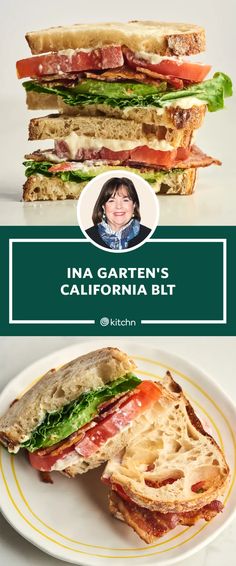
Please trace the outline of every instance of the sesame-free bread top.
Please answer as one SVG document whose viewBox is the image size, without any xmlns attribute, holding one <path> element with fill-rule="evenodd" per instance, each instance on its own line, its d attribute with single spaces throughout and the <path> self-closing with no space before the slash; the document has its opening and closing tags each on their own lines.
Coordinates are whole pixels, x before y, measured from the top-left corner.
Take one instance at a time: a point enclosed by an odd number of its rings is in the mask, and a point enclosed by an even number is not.
<svg viewBox="0 0 236 566">
<path fill-rule="evenodd" d="M 131 441 L 120 458 L 120 463 L 111 460 L 106 467 L 104 474 L 104 478 L 110 478 L 111 484 L 121 486 L 129 498 L 135 503 L 141 507 L 162 513 L 180 513 L 199 509 L 221 496 L 225 491 L 229 474 L 229 469 L 222 451 L 210 434 L 205 431 L 193 408 L 183 393 L 180 387 L 172 378 L 168 371 L 162 384 L 166 389 L 167 396 L 173 395 L 163 413 L 157 412 L 156 423 L 151 423 L 145 431 Z"/>
<path fill-rule="evenodd" d="M 0 419 L 0 441 L 11 451 L 16 452 L 20 449 L 20 444 L 30 437 L 31 432 L 42 422 L 47 414 L 58 410 L 69 403 L 77 399 L 84 392 L 97 389 L 131 371 L 136 367 L 133 361 L 126 354 L 115 348 L 108 347 L 94 351 L 79 357 L 71 361 L 58 369 L 53 369 L 49 371 L 31 388 L 11 406 L 5 414 Z"/>
<path fill-rule="evenodd" d="M 37 54 L 67 49 L 88 48 L 95 48 L 111 44 L 116 45 L 125 45 L 133 51 L 144 51 L 159 54 L 162 56 L 182 56 L 196 54 L 205 50 L 205 32 L 203 28 L 193 24 L 179 23 L 170 23 L 154 21 L 130 21 L 125 23 L 114 22 L 87 24 L 76 24 L 69 26 L 56 27 L 27 33 L 26 39 L 33 54 Z"/>
</svg>

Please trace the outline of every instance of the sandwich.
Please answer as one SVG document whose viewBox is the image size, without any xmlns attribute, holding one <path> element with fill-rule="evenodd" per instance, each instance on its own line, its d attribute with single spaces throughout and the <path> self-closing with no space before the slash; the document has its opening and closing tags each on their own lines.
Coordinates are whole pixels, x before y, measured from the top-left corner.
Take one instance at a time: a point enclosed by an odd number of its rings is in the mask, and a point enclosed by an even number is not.
<svg viewBox="0 0 236 566">
<path fill-rule="evenodd" d="M 140 431 L 139 421 L 143 414 L 148 412 L 161 393 L 159 388 L 152 382 L 142 381 L 134 375 L 135 365 L 126 354 L 115 348 L 103 348 L 77 358 L 58 369 L 53 369 L 48 372 L 22 396 L 14 402 L 0 420 L 0 441 L 10 452 L 16 454 L 21 448 L 26 450 L 32 466 L 42 472 L 61 471 L 70 478 L 98 466 L 112 457 L 126 445 L 132 435 Z"/>
<path fill-rule="evenodd" d="M 209 433 L 205 431 L 199 419 L 177 383 L 176 384 L 168 371 L 165 379 L 159 385 L 163 393 L 152 409 L 156 416 L 152 422 L 147 420 L 141 434 L 132 438 L 127 447 L 107 463 L 102 479 L 110 487 L 109 504 L 111 513 L 131 527 L 147 543 L 151 543 L 180 525 L 192 526 L 199 520 L 209 521 L 223 510 L 222 496 L 226 488 L 229 475 L 229 469 L 222 451 Z"/>
<path fill-rule="evenodd" d="M 205 154 L 194 143 L 195 132 L 202 125 L 206 111 L 214 112 L 224 107 L 224 97 L 232 95 L 232 82 L 224 73 L 215 73 L 212 78 L 206 79 L 211 66 L 190 61 L 188 57 L 202 52 L 205 48 L 205 33 L 203 28 L 189 24 L 171 24 L 153 21 L 133 21 L 125 23 L 76 24 L 70 27 L 61 27 L 27 33 L 26 38 L 33 56 L 17 62 L 17 74 L 20 79 L 27 79 L 23 83 L 27 96 L 27 105 L 30 110 L 49 110 L 57 113 L 31 119 L 29 127 L 29 140 L 53 140 L 51 147 L 27 154 L 25 162 L 27 180 L 23 190 L 23 200 L 54 200 L 78 198 L 85 184 L 100 173 L 118 168 L 137 173 L 150 183 L 156 193 L 165 194 L 192 194 L 198 168 L 213 164 L 220 165 L 219 160 Z"/>
</svg>

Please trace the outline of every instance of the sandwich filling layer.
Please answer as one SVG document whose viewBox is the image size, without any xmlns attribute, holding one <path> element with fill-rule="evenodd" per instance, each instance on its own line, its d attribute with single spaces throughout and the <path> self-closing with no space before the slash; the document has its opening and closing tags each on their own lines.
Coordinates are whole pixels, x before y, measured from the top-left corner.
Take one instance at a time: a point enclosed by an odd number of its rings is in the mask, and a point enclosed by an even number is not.
<svg viewBox="0 0 236 566">
<path fill-rule="evenodd" d="M 27 177 L 37 174 L 47 176 L 45 177 L 57 176 L 64 182 L 71 181 L 78 182 L 90 180 L 100 173 L 110 170 L 124 167 L 126 171 L 130 171 L 138 173 L 146 180 L 151 183 L 164 179 L 169 174 L 178 173 L 182 170 L 191 168 L 204 167 L 208 166 L 212 164 L 221 165 L 220 161 L 203 153 L 198 147 L 192 146 L 190 150 L 181 148 L 172 152 L 154 152 L 155 154 L 145 149 L 140 148 L 132 152 L 120 152 L 124 154 L 114 156 L 114 152 L 106 153 L 105 149 L 97 153 L 97 158 L 86 160 L 81 162 L 65 161 L 58 162 L 58 156 L 52 152 L 37 152 L 28 156 L 31 158 L 24 162 L 26 169 L 25 173 Z"/>
<path fill-rule="evenodd" d="M 150 407 L 161 395 L 161 391 L 156 385 L 151 382 L 145 381 L 141 382 L 136 378 L 134 379 L 140 383 L 136 387 L 133 385 L 134 391 L 122 394 L 120 396 L 99 404 L 96 411 L 96 417 L 73 433 L 68 436 L 62 442 L 52 443 L 55 437 L 55 425 L 47 442 L 48 448 L 38 450 L 32 449 L 32 442 L 28 447 L 26 442 L 24 446 L 30 449 L 29 459 L 33 467 L 42 471 L 62 470 L 70 464 L 78 462 L 78 457 L 87 460 L 106 442 L 127 427 L 132 425 L 133 421 Z M 40 441 L 41 446 L 45 446 L 45 442 Z M 78 424 L 78 417 L 76 420 L 76 427 Z M 66 429 L 68 432 L 68 426 L 66 422 Z M 79 423 L 83 422 L 81 417 Z"/>
<path fill-rule="evenodd" d="M 32 433 L 29 439 L 20 445 L 31 452 L 43 448 L 47 448 L 56 445 L 92 420 L 94 416 L 100 412 L 104 404 L 112 399 L 117 398 L 135 388 L 140 382 L 139 378 L 130 373 L 113 381 L 98 389 L 83 393 L 78 399 L 64 406 L 58 411 L 47 414 L 44 419 Z"/>
<path fill-rule="evenodd" d="M 146 107 L 153 106 L 159 108 L 164 108 L 174 102 L 179 101 L 184 104 L 183 99 L 190 97 L 207 104 L 209 111 L 215 111 L 224 107 L 224 98 L 232 95 L 232 83 L 229 77 L 223 73 L 215 73 L 213 78 L 196 84 L 191 84 L 180 89 L 169 88 L 166 81 L 163 80 L 159 85 L 148 84 L 145 82 L 136 83 L 129 80 L 118 82 L 116 81 L 110 82 L 87 78 L 79 81 L 73 80 L 71 85 L 64 83 L 60 80 L 48 82 L 29 81 L 22 84 L 27 92 L 33 91 L 38 93 L 53 94 L 62 98 L 65 103 L 70 106 L 98 104 L 105 104 L 109 106 L 121 108 L 133 107 Z"/>
</svg>

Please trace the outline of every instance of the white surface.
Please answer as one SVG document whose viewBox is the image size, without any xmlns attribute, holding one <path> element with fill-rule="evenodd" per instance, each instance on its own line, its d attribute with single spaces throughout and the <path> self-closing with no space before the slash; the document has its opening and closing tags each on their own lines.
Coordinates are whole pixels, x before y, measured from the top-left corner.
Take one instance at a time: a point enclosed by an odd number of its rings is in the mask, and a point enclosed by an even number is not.
<svg viewBox="0 0 236 566">
<path fill-rule="evenodd" d="M 0 225 L 76 225 L 76 202 L 71 201 L 51 203 L 20 203 L 24 178 L 24 168 L 21 164 L 25 153 L 40 147 L 49 147 L 48 142 L 27 142 L 27 130 L 29 118 L 44 113 L 27 111 L 24 99 L 24 89 L 15 76 L 15 59 L 30 56 L 30 51 L 24 39 L 25 31 L 81 21 L 86 22 L 137 19 L 157 19 L 165 21 L 183 21 L 196 23 L 205 27 L 207 34 L 207 53 L 202 55 L 200 59 L 212 64 L 214 72 L 220 70 L 229 74 L 233 78 L 235 65 L 231 39 L 235 32 L 234 26 L 236 7 L 234 0 L 225 0 L 223 7 L 221 0 L 213 2 L 202 0 L 186 3 L 186 0 L 171 0 L 157 4 L 155 0 L 146 0 L 138 5 L 137 0 L 121 0 L 116 4 L 106 1 L 83 3 L 73 0 L 61 0 L 55 1 L 41 0 L 39 9 L 33 9 L 31 0 L 24 0 L 24 10 L 21 2 L 10 0 L 2 6 L 0 43 L 4 52 L 9 42 L 9 30 L 11 30 L 11 40 L 4 66 L 2 70 L 0 107 L 1 117 L 1 135 L 0 139 L 2 164 L 0 171 Z M 227 110 L 207 115 L 204 126 L 197 134 L 197 142 L 203 150 L 223 161 L 222 168 L 214 166 L 199 171 L 199 178 L 195 194 L 188 197 L 160 197 L 160 225 L 235 225 L 236 211 L 236 200 L 234 164 L 234 153 L 236 104 L 230 99 L 226 100 Z"/>
<path fill-rule="evenodd" d="M 151 344 L 175 354 L 183 356 L 190 362 L 202 368 L 218 382 L 232 398 L 236 399 L 236 385 L 233 379 L 235 364 L 235 350 L 236 342 L 235 338 L 184 338 L 142 338 L 142 343 Z M 0 383 L 1 388 L 19 371 L 38 358 L 47 354 L 55 349 L 66 346 L 67 344 L 80 342 L 83 340 L 76 338 L 18 338 L 1 338 L 0 353 L 2 361 L 2 375 Z M 48 564 L 52 565 L 57 564 L 56 560 L 45 555 L 25 541 L 10 528 L 1 516 L 0 521 L 0 539 L 2 564 L 7 563 L 11 566 L 17 562 L 20 566 L 24 564 L 33 563 L 39 566 Z M 196 566 L 219 566 L 223 560 L 225 565 L 230 565 L 236 531 L 236 520 L 209 546 L 191 557 L 191 565 Z M 178 563 L 183 566 L 189 565 L 189 560 L 185 560 Z M 116 343 L 116 338 L 106 339 L 107 343 Z M 136 338 L 133 342 L 140 340 Z"/>
</svg>

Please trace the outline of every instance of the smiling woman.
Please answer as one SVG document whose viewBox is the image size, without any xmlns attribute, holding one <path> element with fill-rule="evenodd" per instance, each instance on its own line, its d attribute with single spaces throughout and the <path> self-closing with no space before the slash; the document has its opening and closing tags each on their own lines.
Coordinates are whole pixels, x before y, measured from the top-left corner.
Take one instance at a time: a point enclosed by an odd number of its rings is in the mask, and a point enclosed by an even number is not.
<svg viewBox="0 0 236 566">
<path fill-rule="evenodd" d="M 149 234 L 151 230 L 140 223 L 141 219 L 139 198 L 133 182 L 131 179 L 124 177 L 114 177 L 106 181 L 103 185 L 94 207 L 92 217 L 94 225 L 86 231 L 88 235 L 94 242 L 103 247 L 109 248 L 113 250 L 120 250 L 130 248 L 135 246 L 142 242 Z"/>
</svg>

